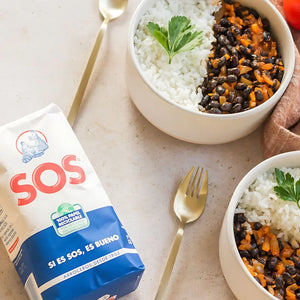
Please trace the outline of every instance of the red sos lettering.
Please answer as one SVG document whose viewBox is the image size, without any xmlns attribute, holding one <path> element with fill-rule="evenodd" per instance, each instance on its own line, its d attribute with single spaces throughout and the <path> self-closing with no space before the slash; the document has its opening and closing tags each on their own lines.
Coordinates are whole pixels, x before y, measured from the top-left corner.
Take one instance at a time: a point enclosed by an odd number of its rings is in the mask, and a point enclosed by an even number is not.
<svg viewBox="0 0 300 300">
<path fill-rule="evenodd" d="M 77 173 L 77 176 L 69 178 L 69 184 L 79 184 L 84 182 L 86 178 L 84 170 L 80 167 L 75 165 L 71 165 L 71 161 L 72 162 L 76 161 L 76 155 L 67 155 L 63 158 L 61 163 L 62 167 L 55 163 L 44 163 L 36 167 L 32 174 L 32 181 L 33 185 L 29 184 L 20 183 L 20 181 L 27 179 L 27 173 L 21 173 L 16 175 L 10 180 L 10 184 L 11 190 L 15 193 L 27 193 L 27 196 L 24 198 L 18 198 L 18 205 L 21 206 L 26 205 L 34 201 L 37 195 L 37 190 L 43 193 L 50 194 L 55 193 L 61 190 L 66 185 L 67 179 L 66 172 Z M 52 171 L 56 173 L 57 179 L 56 183 L 52 185 L 47 185 L 42 181 L 41 176 L 46 171 Z"/>
</svg>

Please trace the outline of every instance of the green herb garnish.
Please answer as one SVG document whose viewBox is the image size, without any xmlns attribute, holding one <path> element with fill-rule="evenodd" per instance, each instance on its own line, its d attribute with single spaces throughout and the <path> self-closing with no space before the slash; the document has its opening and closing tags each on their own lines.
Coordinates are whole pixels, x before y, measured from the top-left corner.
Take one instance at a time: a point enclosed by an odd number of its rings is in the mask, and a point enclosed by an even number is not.
<svg viewBox="0 0 300 300">
<path fill-rule="evenodd" d="M 169 56 L 169 65 L 171 62 L 173 57 L 178 53 L 188 51 L 193 49 L 198 46 L 202 44 L 202 31 L 199 32 L 197 31 L 192 32 L 195 26 L 190 24 L 191 21 L 184 16 L 173 16 L 169 22 L 168 26 L 168 30 L 152 22 L 147 23 L 147 27 L 151 33 L 164 48 L 167 52 Z"/>
<path fill-rule="evenodd" d="M 299 209 L 300 208 L 299 204 L 300 196 L 300 178 L 295 184 L 295 180 L 292 175 L 288 173 L 284 174 L 285 173 L 275 167 L 276 180 L 278 185 L 273 188 L 276 193 L 282 200 L 296 202 L 296 203 Z"/>
</svg>

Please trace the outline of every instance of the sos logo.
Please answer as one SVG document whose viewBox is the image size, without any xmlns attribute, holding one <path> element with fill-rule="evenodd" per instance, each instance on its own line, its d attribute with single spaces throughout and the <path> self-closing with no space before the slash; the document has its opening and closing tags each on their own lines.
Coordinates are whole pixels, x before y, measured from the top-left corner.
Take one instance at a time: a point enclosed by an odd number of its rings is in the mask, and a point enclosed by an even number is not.
<svg viewBox="0 0 300 300">
<path fill-rule="evenodd" d="M 37 196 L 37 191 L 47 194 L 51 194 L 56 193 L 63 189 L 67 182 L 67 175 L 68 177 L 68 182 L 75 185 L 85 182 L 86 176 L 84 170 L 79 166 L 74 164 L 77 160 L 76 155 L 67 155 L 62 158 L 61 165 L 54 163 L 49 162 L 41 164 L 34 169 L 31 180 L 33 184 L 24 182 L 24 181 L 28 179 L 26 173 L 20 173 L 12 177 L 10 181 L 10 186 L 11 190 L 15 193 L 27 193 L 27 196 L 23 198 L 18 198 L 18 206 L 23 206 L 28 204 L 35 200 Z M 56 178 L 56 183 L 47 185 L 43 181 L 43 173 L 50 171 L 54 172 Z M 68 173 L 72 173 L 72 176 L 68 176 Z M 73 175 L 75 172 L 77 175 Z"/>
</svg>

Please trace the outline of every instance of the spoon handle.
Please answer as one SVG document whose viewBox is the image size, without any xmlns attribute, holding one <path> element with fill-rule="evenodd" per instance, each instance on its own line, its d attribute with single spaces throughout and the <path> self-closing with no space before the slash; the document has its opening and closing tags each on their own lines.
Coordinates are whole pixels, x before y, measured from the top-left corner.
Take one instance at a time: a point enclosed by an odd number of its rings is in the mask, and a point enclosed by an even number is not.
<svg viewBox="0 0 300 300">
<path fill-rule="evenodd" d="M 71 107 L 67 118 L 72 127 L 74 123 L 78 113 L 85 91 L 97 57 L 103 38 L 107 29 L 107 25 L 110 20 L 109 18 L 105 18 L 101 26 L 96 40 L 92 51 L 90 56 L 86 67 L 81 80 Z"/>
<path fill-rule="evenodd" d="M 156 295 L 155 300 L 160 300 L 164 299 L 164 295 L 169 281 L 170 277 L 176 258 L 182 239 L 184 231 L 184 223 L 181 223 L 179 227 L 173 243 L 165 269 Z"/>
</svg>

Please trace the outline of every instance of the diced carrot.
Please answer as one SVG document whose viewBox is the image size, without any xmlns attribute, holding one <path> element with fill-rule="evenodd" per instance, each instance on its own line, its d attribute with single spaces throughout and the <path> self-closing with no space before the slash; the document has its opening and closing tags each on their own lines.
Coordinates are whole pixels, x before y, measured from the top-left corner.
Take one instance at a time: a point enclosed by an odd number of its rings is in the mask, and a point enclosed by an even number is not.
<svg viewBox="0 0 300 300">
<path fill-rule="evenodd" d="M 266 285 L 266 280 L 264 274 L 258 274 L 257 276 L 259 279 L 262 286 L 262 287 L 266 287 L 267 283 Z"/>
<path fill-rule="evenodd" d="M 268 64 L 264 64 L 262 67 L 263 70 L 270 70 L 274 68 L 272 67 L 274 67 L 272 63 L 267 63 Z"/>
<path fill-rule="evenodd" d="M 279 245 L 278 242 L 277 238 L 273 233 L 269 232 L 267 235 L 269 236 L 270 242 L 270 249 L 273 256 L 278 257 L 280 253 Z"/>
<path fill-rule="evenodd" d="M 250 94 L 250 101 L 255 103 L 256 101 L 255 93 L 253 90 Z"/>
<path fill-rule="evenodd" d="M 282 261 L 278 261 L 278 262 L 275 268 L 279 275 L 281 275 L 284 271 L 285 273 L 285 266 L 283 262 Z"/>
<path fill-rule="evenodd" d="M 283 243 L 284 247 L 281 251 L 280 254 L 283 258 L 288 258 L 292 256 L 290 255 L 292 255 L 294 251 L 288 243 Z"/>
<path fill-rule="evenodd" d="M 274 94 L 272 89 L 269 87 L 267 89 L 269 97 L 269 98 L 273 96 L 273 94 Z"/>
<path fill-rule="evenodd" d="M 270 226 L 266 225 L 265 225 L 261 227 L 261 229 L 263 233 L 264 234 L 268 234 L 266 233 L 270 232 Z"/>
<path fill-rule="evenodd" d="M 220 96 L 219 98 L 219 102 L 221 105 L 226 102 L 226 97 L 224 96 Z"/>
<path fill-rule="evenodd" d="M 240 79 L 240 82 L 243 83 L 247 84 L 249 86 L 253 84 L 253 82 L 249 80 L 242 76 Z"/>
<path fill-rule="evenodd" d="M 256 78 L 258 82 L 263 83 L 264 81 L 263 76 L 262 78 L 261 74 L 259 70 L 255 70 L 254 72 L 255 78 Z"/>
<path fill-rule="evenodd" d="M 295 283 L 291 285 L 289 285 L 286 289 L 286 299 L 291 300 L 296 300 L 295 290 L 297 290 L 299 288 L 297 284 Z"/>
<path fill-rule="evenodd" d="M 253 268 L 254 267 L 250 265 L 248 261 L 244 256 L 242 259 L 248 270 L 252 276 L 256 276 L 257 275 Z"/>
<path fill-rule="evenodd" d="M 230 55 L 226 53 L 224 56 L 226 59 L 227 60 L 228 60 L 232 57 Z"/>
<path fill-rule="evenodd" d="M 250 101 L 249 103 L 249 107 L 252 108 L 256 107 L 257 106 L 257 102 L 253 101 Z"/>
<path fill-rule="evenodd" d="M 263 79 L 268 85 L 272 86 L 273 85 L 273 81 L 268 75 L 263 73 L 262 75 Z"/>
<path fill-rule="evenodd" d="M 245 46 L 246 47 L 248 47 L 252 42 L 250 40 L 246 39 L 240 39 L 241 44 Z"/>
<path fill-rule="evenodd" d="M 266 235 L 264 241 L 262 245 L 262 250 L 268 252 L 270 249 L 270 239 L 268 235 Z"/>
<path fill-rule="evenodd" d="M 237 67 L 240 71 L 240 75 L 245 74 L 252 70 L 252 68 L 247 66 L 242 65 L 238 65 L 238 67 Z"/>
<path fill-rule="evenodd" d="M 252 31 L 256 34 L 259 32 L 260 32 L 261 29 L 259 27 L 257 23 L 253 23 L 251 26 Z"/>
<path fill-rule="evenodd" d="M 299 258 L 300 257 L 300 248 L 296 250 L 296 254 Z"/>
</svg>

